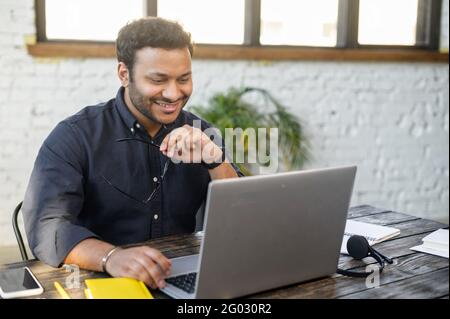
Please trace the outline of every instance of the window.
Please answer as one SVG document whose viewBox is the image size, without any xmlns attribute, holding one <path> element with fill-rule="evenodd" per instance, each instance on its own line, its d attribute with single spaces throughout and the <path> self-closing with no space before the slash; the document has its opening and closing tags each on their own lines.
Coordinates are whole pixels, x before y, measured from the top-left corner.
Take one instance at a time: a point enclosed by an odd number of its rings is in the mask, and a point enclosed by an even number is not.
<svg viewBox="0 0 450 319">
<path fill-rule="evenodd" d="M 119 29 L 129 20 L 143 16 L 143 4 L 142 0 L 59 0 L 45 0 L 46 39 L 61 39 L 80 40 L 103 41 L 115 41 Z"/>
<path fill-rule="evenodd" d="M 358 43 L 370 45 L 407 45 L 412 46 L 416 44 L 416 35 L 418 11 L 418 0 L 360 0 L 359 8 Z"/>
<path fill-rule="evenodd" d="M 161 17 L 178 21 L 191 33 L 196 43 L 225 44 L 243 44 L 244 40 L 244 15 L 245 1 L 239 0 L 228 0 L 224 1 L 210 0 L 193 0 L 189 1 L 183 0 L 164 0 L 157 3 L 157 15 Z"/>
<path fill-rule="evenodd" d="M 289 0 L 262 0 L 261 5 L 261 35 L 260 40 L 261 44 L 274 45 L 287 45 L 316 46 L 335 47 L 337 38 L 338 0 L 299 0 L 295 1 Z"/>
<path fill-rule="evenodd" d="M 201 57 L 226 58 L 239 58 L 238 54 L 249 53 L 245 58 L 252 57 L 258 59 L 278 56 L 282 59 L 296 58 L 296 50 L 303 50 L 304 55 L 313 59 L 317 56 L 310 48 L 365 49 L 352 55 L 364 58 L 367 50 L 374 49 L 414 49 L 425 49 L 436 53 L 439 47 L 441 10 L 442 0 L 261 0 L 63 0 L 35 0 L 38 44 L 42 42 L 53 43 L 53 48 L 62 48 L 63 44 L 78 52 L 91 45 L 91 54 L 111 54 L 114 50 L 112 45 L 120 28 L 129 20 L 145 16 L 158 16 L 179 21 L 192 35 Z M 319 56 L 327 57 L 330 51 L 323 50 Z M 432 57 L 443 61 L 449 57 Z M 403 50 L 401 58 L 399 52 L 398 61 L 405 57 Z M 223 50 L 222 44 L 227 46 L 227 50 Z M 107 43 L 111 46 L 104 50 Z M 334 50 L 342 55 L 346 53 Z"/>
<path fill-rule="evenodd" d="M 245 1 L 237 0 L 218 1 L 214 0 L 195 0 L 191 1 L 179 0 L 150 1 L 136 0 L 37 0 L 44 7 L 45 17 L 45 30 L 41 30 L 41 38 L 48 40 L 72 40 L 103 41 L 110 42 L 115 41 L 119 29 L 129 21 L 138 18 L 148 15 L 156 15 L 177 21 L 184 25 L 187 30 L 191 32 L 196 43 L 225 44 L 243 44 L 244 38 L 244 15 Z"/>
</svg>

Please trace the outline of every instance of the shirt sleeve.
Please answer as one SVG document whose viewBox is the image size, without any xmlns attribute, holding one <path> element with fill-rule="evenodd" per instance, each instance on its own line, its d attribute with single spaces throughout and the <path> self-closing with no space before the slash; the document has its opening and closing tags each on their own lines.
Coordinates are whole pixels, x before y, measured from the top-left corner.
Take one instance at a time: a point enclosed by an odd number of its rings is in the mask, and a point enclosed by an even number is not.
<svg viewBox="0 0 450 319">
<path fill-rule="evenodd" d="M 81 211 L 84 201 L 84 182 L 83 171 L 86 161 L 84 152 L 71 124 L 66 122 L 60 122 L 46 139 L 38 153 L 25 196 L 22 210 L 24 219 L 26 233 L 31 250 L 38 259 L 54 267 L 60 266 L 65 258 L 75 245 L 84 239 L 98 236 L 86 228 L 76 224 L 77 218 Z"/>
</svg>

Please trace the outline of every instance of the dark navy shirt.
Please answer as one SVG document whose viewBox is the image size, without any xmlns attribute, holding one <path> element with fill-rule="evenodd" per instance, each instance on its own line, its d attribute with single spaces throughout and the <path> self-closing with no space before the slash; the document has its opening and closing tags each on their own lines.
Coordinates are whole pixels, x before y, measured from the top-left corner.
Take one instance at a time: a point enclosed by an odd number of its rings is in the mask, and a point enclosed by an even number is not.
<svg viewBox="0 0 450 319">
<path fill-rule="evenodd" d="M 158 148 L 135 140 L 118 142 L 118 139 L 133 137 L 160 144 L 166 135 L 173 129 L 200 119 L 187 111 L 182 111 L 175 122 L 162 128 L 152 140 L 125 105 L 122 87 L 114 100 L 94 106 L 89 106 L 58 124 L 44 142 L 38 154 L 24 200 L 23 210 L 26 232 L 31 250 L 37 258 L 52 266 L 59 266 L 73 247 L 86 238 L 97 238 L 115 245 L 137 243 L 165 235 L 194 232 L 197 211 L 205 199 L 210 178 L 208 170 L 200 164 L 170 162 L 163 180 L 161 181 L 162 170 L 168 158 L 163 155 Z M 210 126 L 206 121 L 201 121 L 202 131 Z M 155 189 L 156 191 L 150 201 L 146 201 Z"/>
</svg>

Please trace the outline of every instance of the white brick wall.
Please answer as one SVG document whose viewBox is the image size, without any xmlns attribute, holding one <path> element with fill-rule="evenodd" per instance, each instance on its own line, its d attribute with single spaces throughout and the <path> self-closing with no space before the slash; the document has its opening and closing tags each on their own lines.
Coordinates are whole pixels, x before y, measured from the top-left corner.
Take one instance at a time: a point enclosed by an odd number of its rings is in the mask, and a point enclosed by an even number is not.
<svg viewBox="0 0 450 319">
<path fill-rule="evenodd" d="M 307 167 L 319 167 L 355 163 L 359 166 L 352 204 L 366 203 L 432 219 L 448 219 L 449 209 L 449 91 L 449 64 L 403 63 L 260 62 L 194 60 L 195 91 L 190 104 L 204 104 L 212 94 L 232 86 L 255 86 L 268 89 L 304 121 L 312 143 L 314 159 Z M 33 0 L 0 0 L 0 241 L 0 245 L 15 244 L 10 221 L 11 211 L 23 196 L 36 154 L 43 140 L 58 121 L 84 107 L 114 97 L 119 84 L 115 74 L 116 63 L 114 59 L 34 59 L 28 55 L 24 46 L 24 36 L 35 33 Z M 448 0 L 444 0 L 444 9 L 442 47 L 448 49 Z"/>
</svg>

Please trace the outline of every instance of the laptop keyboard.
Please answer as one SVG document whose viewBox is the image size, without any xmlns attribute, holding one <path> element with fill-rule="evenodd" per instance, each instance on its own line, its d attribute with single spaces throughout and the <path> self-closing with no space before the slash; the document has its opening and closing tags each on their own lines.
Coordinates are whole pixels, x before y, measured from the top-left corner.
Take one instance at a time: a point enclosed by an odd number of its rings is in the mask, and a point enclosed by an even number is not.
<svg viewBox="0 0 450 319">
<path fill-rule="evenodd" d="M 192 272 L 194 273 L 190 273 L 166 279 L 166 282 L 171 284 L 180 289 L 188 293 L 194 293 L 195 289 L 196 280 L 197 272 Z"/>
</svg>

